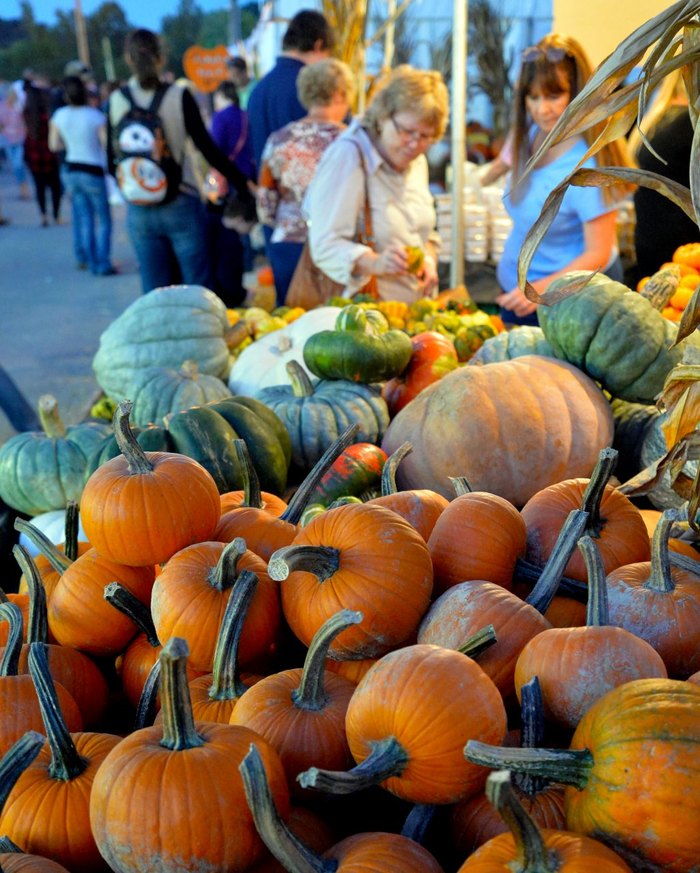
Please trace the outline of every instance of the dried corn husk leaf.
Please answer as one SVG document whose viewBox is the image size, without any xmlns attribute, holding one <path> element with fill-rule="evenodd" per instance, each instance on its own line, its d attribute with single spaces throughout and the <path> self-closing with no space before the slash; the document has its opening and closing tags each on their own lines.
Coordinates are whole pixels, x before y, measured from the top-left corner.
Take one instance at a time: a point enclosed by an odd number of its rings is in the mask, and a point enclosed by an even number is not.
<svg viewBox="0 0 700 873">
<path fill-rule="evenodd" d="M 618 490 L 629 497 L 637 497 L 646 495 L 662 485 L 664 477 L 668 472 L 672 489 L 684 500 L 690 500 L 694 497 L 693 488 L 697 486 L 698 475 L 694 479 L 682 471 L 688 461 L 700 459 L 700 430 L 696 430 L 680 439 L 665 455 L 626 482 L 619 486 Z"/>
<path fill-rule="evenodd" d="M 697 329 L 700 324 L 700 282 L 696 287 L 682 314 L 678 327 L 676 339 L 673 345 L 676 345 Z"/>
</svg>

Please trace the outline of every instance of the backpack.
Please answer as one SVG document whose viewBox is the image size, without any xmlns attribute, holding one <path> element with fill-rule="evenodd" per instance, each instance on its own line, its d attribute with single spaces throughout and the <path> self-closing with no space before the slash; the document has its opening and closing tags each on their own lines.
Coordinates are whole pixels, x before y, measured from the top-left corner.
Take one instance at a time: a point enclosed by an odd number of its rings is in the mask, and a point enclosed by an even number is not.
<svg viewBox="0 0 700 873">
<path fill-rule="evenodd" d="M 159 205 L 173 199 L 177 196 L 182 175 L 181 167 L 175 160 L 166 141 L 162 122 L 158 114 L 159 107 L 168 89 L 168 85 L 162 85 L 157 88 L 149 108 L 142 108 L 135 103 L 128 87 L 121 87 L 120 91 L 131 106 L 117 125 L 114 136 L 114 149 L 116 168 L 115 175 L 122 195 L 127 202 L 140 206 Z"/>
</svg>

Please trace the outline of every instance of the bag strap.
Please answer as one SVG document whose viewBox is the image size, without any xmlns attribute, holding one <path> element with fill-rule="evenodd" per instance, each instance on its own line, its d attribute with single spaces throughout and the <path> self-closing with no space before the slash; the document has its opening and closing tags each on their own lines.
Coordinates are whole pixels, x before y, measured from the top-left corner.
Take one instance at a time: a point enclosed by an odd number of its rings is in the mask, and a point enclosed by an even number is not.
<svg viewBox="0 0 700 873">
<path fill-rule="evenodd" d="M 154 114 L 157 114 L 161 104 L 170 86 L 162 83 L 157 86 L 149 108 L 149 111 Z"/>
<path fill-rule="evenodd" d="M 237 142 L 228 157 L 230 161 L 234 161 L 241 151 L 245 143 L 248 132 L 248 118 L 247 113 L 242 112 L 241 119 L 241 128 Z"/>
<path fill-rule="evenodd" d="M 128 86 L 124 86 L 119 89 L 119 91 L 121 94 L 127 101 L 132 109 L 134 108 L 138 108 L 133 98 L 133 96 Z"/>
<path fill-rule="evenodd" d="M 368 246 L 374 250 L 374 243 L 373 228 L 371 214 L 371 206 L 369 196 L 368 172 L 363 152 L 359 144 L 353 140 L 353 142 L 357 149 L 359 158 L 359 164 L 362 170 L 364 179 L 364 238 L 363 242 Z"/>
</svg>

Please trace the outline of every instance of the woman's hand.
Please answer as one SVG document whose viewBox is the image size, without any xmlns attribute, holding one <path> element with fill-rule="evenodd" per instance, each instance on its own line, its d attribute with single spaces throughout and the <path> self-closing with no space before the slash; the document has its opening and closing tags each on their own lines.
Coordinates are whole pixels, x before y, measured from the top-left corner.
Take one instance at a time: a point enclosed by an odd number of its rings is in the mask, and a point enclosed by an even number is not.
<svg viewBox="0 0 700 873">
<path fill-rule="evenodd" d="M 437 266 L 434 256 L 426 254 L 424 257 L 422 268 L 417 274 L 417 278 L 422 284 L 422 289 L 424 296 L 432 296 L 438 291 L 438 277 Z"/>
<path fill-rule="evenodd" d="M 536 311 L 536 304 L 529 300 L 527 298 L 520 288 L 517 286 L 509 292 L 500 294 L 495 298 L 495 302 L 504 309 L 511 311 L 518 317 L 524 317 Z"/>
<path fill-rule="evenodd" d="M 391 243 L 375 258 L 371 271 L 375 276 L 390 275 L 404 275 L 408 273 L 408 259 L 405 246 L 395 243 Z"/>
</svg>

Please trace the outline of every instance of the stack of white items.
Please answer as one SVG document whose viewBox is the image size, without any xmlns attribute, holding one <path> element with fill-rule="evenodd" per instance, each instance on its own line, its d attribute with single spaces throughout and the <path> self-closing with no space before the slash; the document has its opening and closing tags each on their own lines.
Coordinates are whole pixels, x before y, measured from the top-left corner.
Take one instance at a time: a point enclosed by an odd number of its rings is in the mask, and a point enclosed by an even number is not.
<svg viewBox="0 0 700 873">
<path fill-rule="evenodd" d="M 496 185 L 482 188 L 482 198 L 488 212 L 489 246 L 489 258 L 493 263 L 498 263 L 502 255 L 505 242 L 512 227 L 512 220 L 505 209 L 503 202 L 504 187 Z"/>
<path fill-rule="evenodd" d="M 475 172 L 476 165 L 466 162 L 464 169 L 464 180 L 462 204 L 464 229 L 464 258 L 471 262 L 485 262 L 488 257 L 488 216 L 486 208 L 481 199 L 481 187 Z M 435 195 L 437 219 L 437 229 L 443 239 L 439 257 L 441 261 L 450 262 L 452 255 L 452 193 Z"/>
</svg>

